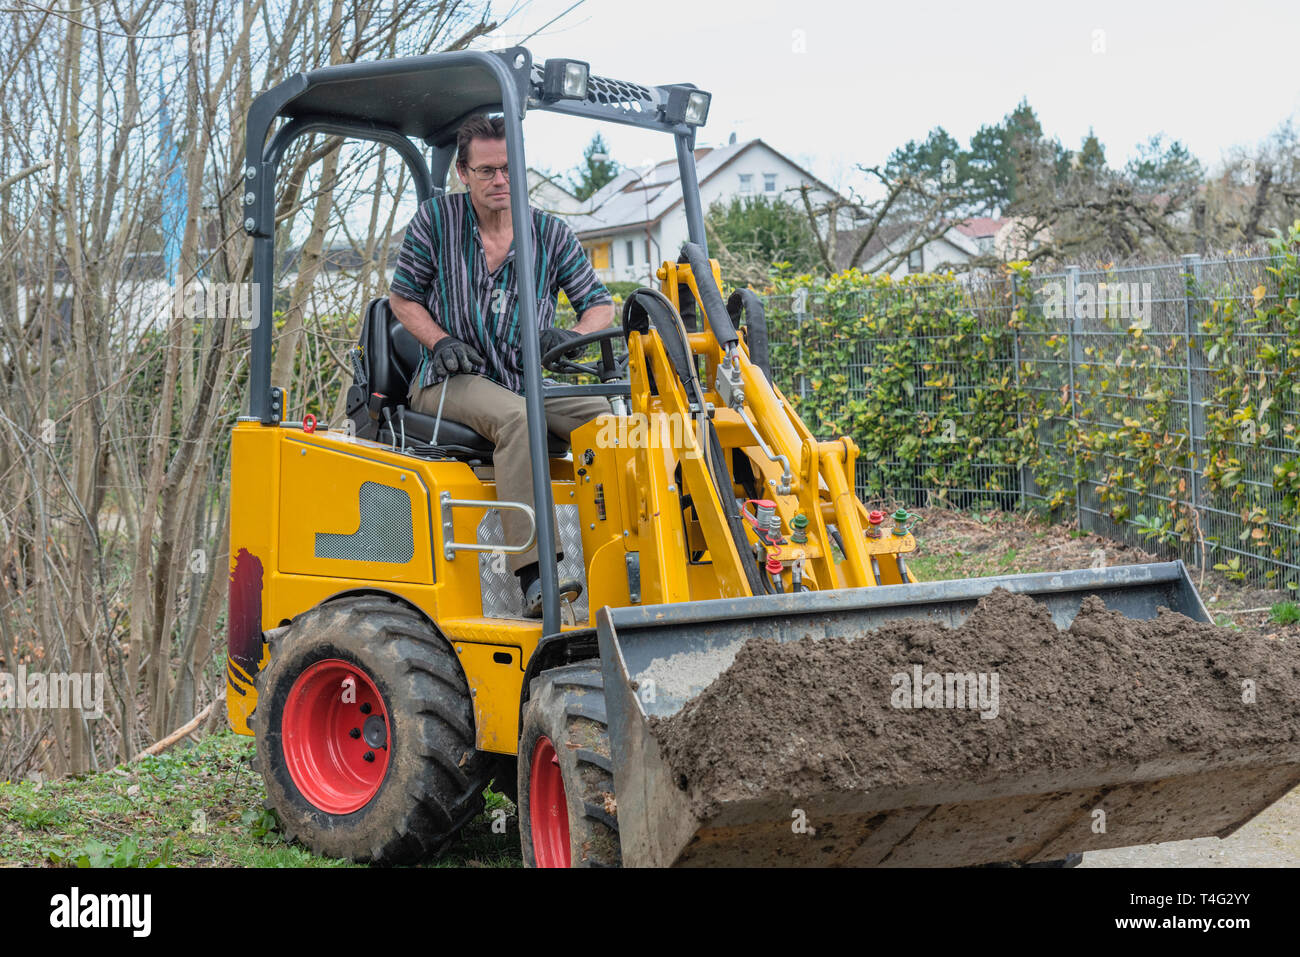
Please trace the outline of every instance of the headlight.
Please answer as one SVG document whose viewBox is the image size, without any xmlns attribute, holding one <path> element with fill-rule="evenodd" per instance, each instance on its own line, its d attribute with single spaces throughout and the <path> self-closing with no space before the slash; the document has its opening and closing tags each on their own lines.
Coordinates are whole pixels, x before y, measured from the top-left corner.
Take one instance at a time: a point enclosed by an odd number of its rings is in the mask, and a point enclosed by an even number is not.
<svg viewBox="0 0 1300 957">
<path fill-rule="evenodd" d="M 710 94 L 700 91 L 695 91 L 688 96 L 684 120 L 686 124 L 696 126 L 703 126 L 706 120 L 711 99 Z"/>
<path fill-rule="evenodd" d="M 685 123 L 692 126 L 702 126 L 706 122 L 712 94 L 682 86 L 670 89 L 667 103 L 664 108 L 665 118 L 671 123 Z"/>
<path fill-rule="evenodd" d="M 545 62 L 543 85 L 543 99 L 550 101 L 561 99 L 586 99 L 589 75 L 589 64 L 581 61 L 561 59 L 549 59 Z"/>
</svg>

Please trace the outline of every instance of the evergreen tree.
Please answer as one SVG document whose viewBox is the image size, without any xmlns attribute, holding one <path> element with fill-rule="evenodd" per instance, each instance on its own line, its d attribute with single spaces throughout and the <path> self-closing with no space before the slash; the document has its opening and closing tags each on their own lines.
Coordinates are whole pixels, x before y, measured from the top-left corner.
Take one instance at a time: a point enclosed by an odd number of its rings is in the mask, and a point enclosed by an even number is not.
<svg viewBox="0 0 1300 957">
<path fill-rule="evenodd" d="M 618 164 L 609 158 L 609 150 L 601 134 L 597 132 L 583 153 L 584 159 L 570 179 L 574 194 L 580 199 L 584 201 L 615 178 L 620 170 Z"/>
<path fill-rule="evenodd" d="M 998 124 L 982 126 L 972 137 L 969 153 L 969 172 L 974 192 L 983 211 L 990 214 L 1003 212 L 1015 201 L 1017 194 L 1017 164 L 1023 165 L 1025 154 L 1037 155 L 1047 152 L 1043 147 L 1049 147 L 1059 175 L 1068 167 L 1068 153 L 1057 142 L 1045 143 L 1043 130 L 1034 110 L 1025 99 Z"/>
<path fill-rule="evenodd" d="M 1136 156 L 1125 166 L 1125 172 L 1138 191 L 1148 193 L 1161 193 L 1173 188 L 1193 186 L 1200 182 L 1204 174 L 1204 170 L 1199 160 L 1191 154 L 1179 140 L 1173 140 L 1166 144 L 1161 133 L 1149 138 L 1147 142 L 1138 146 Z"/>
<path fill-rule="evenodd" d="M 893 179 L 908 175 L 944 188 L 955 188 L 969 178 L 969 155 L 951 135 L 941 127 L 935 127 L 924 141 L 911 141 L 894 151 L 886 162 L 885 171 Z"/>
</svg>

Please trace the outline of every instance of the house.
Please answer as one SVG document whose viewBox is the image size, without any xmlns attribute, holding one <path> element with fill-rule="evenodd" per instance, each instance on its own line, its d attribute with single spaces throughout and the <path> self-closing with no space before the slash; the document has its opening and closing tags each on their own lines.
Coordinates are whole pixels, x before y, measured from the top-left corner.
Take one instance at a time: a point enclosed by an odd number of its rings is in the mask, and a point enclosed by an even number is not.
<svg viewBox="0 0 1300 957">
<path fill-rule="evenodd" d="M 956 224 L 955 229 L 963 235 L 973 240 L 980 254 L 988 254 L 995 253 L 997 248 L 997 239 L 1000 233 L 1004 232 L 1009 220 L 1003 218 L 981 217 L 974 217 L 961 223 Z"/>
<path fill-rule="evenodd" d="M 542 172 L 530 167 L 528 171 L 529 197 L 530 204 L 546 212 L 569 216 L 581 212 L 585 204 L 576 196 L 555 175 Z"/>
<path fill-rule="evenodd" d="M 905 223 L 884 223 L 871 236 L 857 261 L 856 268 L 866 274 L 887 271 L 896 279 L 914 273 L 937 272 L 963 265 L 981 253 L 977 241 L 955 225 L 916 248 L 916 226 Z M 853 265 L 853 255 L 869 227 L 839 231 L 836 238 L 834 256 L 836 268 L 842 271 Z"/>
<path fill-rule="evenodd" d="M 864 273 L 880 272 L 892 263 L 890 274 L 896 279 L 912 273 L 940 272 L 965 266 L 977 258 L 991 256 L 1003 262 L 1021 257 L 1047 238 L 1044 230 L 1032 237 L 1026 235 L 1032 227 L 1022 218 L 973 217 L 950 225 L 943 233 L 930 239 L 915 249 L 909 248 L 915 243 L 914 226 L 903 223 L 885 223 L 872 235 L 857 263 L 857 268 Z M 865 233 L 865 229 L 842 231 L 837 237 L 835 252 L 836 268 L 842 270 L 849 268 L 853 254 Z M 898 259 L 905 251 L 906 259 Z"/>
<path fill-rule="evenodd" d="M 1023 217 L 1008 217 L 1000 218 L 976 217 L 955 225 L 958 231 L 975 241 L 981 255 L 991 254 L 1003 262 L 1023 257 L 1050 238 L 1048 232 L 1042 229 L 1032 235 L 1033 225 Z"/>
<path fill-rule="evenodd" d="M 625 169 L 593 195 L 582 212 L 567 217 L 602 280 L 652 283 L 653 273 L 664 259 L 676 259 L 688 233 L 676 158 L 639 169 Z M 694 152 L 701 202 L 706 213 L 711 203 L 749 196 L 780 197 L 793 205 L 801 202 L 797 191 L 802 183 L 812 187 L 809 198 L 818 205 L 838 196 L 838 192 L 758 138 L 720 147 L 698 147 Z M 850 213 L 845 211 L 845 225 L 851 225 Z"/>
</svg>

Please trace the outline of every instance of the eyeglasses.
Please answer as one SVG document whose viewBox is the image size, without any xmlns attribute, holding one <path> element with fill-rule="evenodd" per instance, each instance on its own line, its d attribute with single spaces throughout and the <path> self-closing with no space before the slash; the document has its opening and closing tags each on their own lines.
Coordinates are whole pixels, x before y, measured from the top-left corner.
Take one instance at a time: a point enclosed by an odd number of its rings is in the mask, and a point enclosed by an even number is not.
<svg viewBox="0 0 1300 957">
<path fill-rule="evenodd" d="M 510 180 L 508 165 L 498 167 L 486 165 L 477 167 L 469 167 L 469 169 L 476 177 L 479 181 L 486 182 L 494 180 L 498 171 L 503 174 L 504 178 L 508 181 Z"/>
</svg>

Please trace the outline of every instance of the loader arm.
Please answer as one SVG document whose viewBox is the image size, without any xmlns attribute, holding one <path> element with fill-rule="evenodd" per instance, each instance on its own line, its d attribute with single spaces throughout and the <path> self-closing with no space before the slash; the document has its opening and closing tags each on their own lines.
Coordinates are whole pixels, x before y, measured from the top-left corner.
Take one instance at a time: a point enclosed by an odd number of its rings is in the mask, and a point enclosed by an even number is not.
<svg viewBox="0 0 1300 957">
<path fill-rule="evenodd" d="M 643 477 L 648 514 L 666 514 L 689 498 L 713 564 L 716 591 L 709 594 L 687 587 L 688 575 L 678 567 L 687 550 L 672 545 L 667 528 L 645 528 L 649 549 L 642 548 L 642 579 L 664 581 L 662 601 L 761 594 L 799 590 L 818 590 L 915 582 L 901 557 L 917 547 L 913 535 L 884 529 L 868 538 L 868 512 L 853 492 L 858 446 L 848 437 L 818 442 L 788 401 L 750 357 L 745 339 L 738 336 L 717 292 L 717 264 L 689 251 L 691 263 L 665 263 L 660 271 L 662 297 L 630 299 L 624 317 L 628 330 L 632 417 L 647 422 L 648 440 L 636 455 L 638 480 Z M 763 535 L 727 506 L 745 492 L 736 474 L 739 455 L 756 480 L 756 497 L 770 503 L 779 522 L 774 535 Z M 679 315 L 682 295 L 689 295 L 706 319 L 702 332 L 687 333 Z M 697 363 L 705 369 L 703 385 L 693 379 Z M 662 298 L 671 303 L 671 315 L 656 307 Z M 699 395 L 706 407 L 699 409 L 690 396 Z M 695 273 L 698 268 L 705 277 L 703 291 Z M 651 315 L 638 322 L 638 307 Z"/>
</svg>

